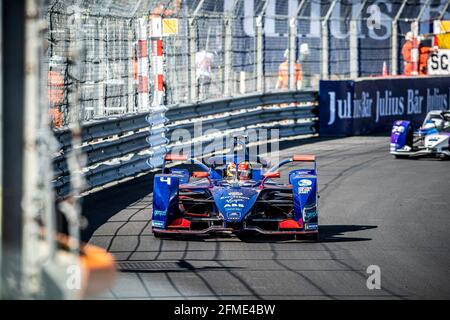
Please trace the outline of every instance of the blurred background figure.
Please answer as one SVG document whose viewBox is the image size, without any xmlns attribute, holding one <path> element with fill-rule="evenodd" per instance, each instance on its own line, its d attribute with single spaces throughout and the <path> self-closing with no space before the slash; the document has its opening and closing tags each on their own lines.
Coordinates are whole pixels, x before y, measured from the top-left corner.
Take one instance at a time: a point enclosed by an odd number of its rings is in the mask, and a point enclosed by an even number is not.
<svg viewBox="0 0 450 320">
<path fill-rule="evenodd" d="M 179 10 L 181 9 L 182 1 L 183 0 L 178 0 L 174 1 L 167 2 L 169 3 L 167 4 L 162 3 L 164 2 L 159 2 L 154 8 L 151 13 L 152 15 L 156 15 L 166 17 L 174 16 L 178 14 Z"/>
<path fill-rule="evenodd" d="M 212 77 L 212 73 L 211 69 L 214 62 L 214 53 L 204 50 L 203 50 L 196 53 L 195 57 L 196 71 L 196 77 L 198 92 L 198 96 L 200 100 L 207 99 L 210 95 L 210 88 Z"/>
<path fill-rule="evenodd" d="M 427 75 L 428 73 L 428 62 L 430 54 L 434 53 L 434 52 L 438 51 L 438 47 L 425 46 L 419 37 L 419 75 Z"/>
<path fill-rule="evenodd" d="M 429 54 L 437 51 L 437 48 L 432 47 L 424 45 L 420 37 L 414 37 L 413 32 L 409 31 L 405 36 L 406 41 L 402 48 L 402 54 L 404 62 L 404 75 L 408 76 L 419 75 L 427 75 L 428 71 L 428 62 Z M 418 59 L 414 56 L 418 54 Z M 413 52 L 417 49 L 417 53 Z"/>
<path fill-rule="evenodd" d="M 62 109 L 65 99 L 65 84 L 64 77 L 61 71 L 58 70 L 58 66 L 57 62 L 58 58 L 52 57 L 50 63 L 50 69 L 48 72 L 48 88 L 49 110 L 49 114 L 50 118 L 51 126 L 55 128 L 59 128 L 63 126 L 64 122 L 64 118 Z"/>
<path fill-rule="evenodd" d="M 413 34 L 410 30 L 405 36 L 406 41 L 402 48 L 402 54 L 404 62 L 404 75 L 410 76 L 413 72 L 414 68 L 414 63 L 412 57 L 412 51 L 414 47 L 413 38 Z"/>
<path fill-rule="evenodd" d="M 284 53 L 284 61 L 280 64 L 278 72 L 278 77 L 276 85 L 276 89 L 281 90 L 289 90 L 289 49 L 286 49 Z M 296 85 L 296 89 L 301 90 L 303 86 L 303 77 L 302 66 L 300 63 L 296 62 L 294 67 L 295 71 L 294 79 Z"/>
</svg>

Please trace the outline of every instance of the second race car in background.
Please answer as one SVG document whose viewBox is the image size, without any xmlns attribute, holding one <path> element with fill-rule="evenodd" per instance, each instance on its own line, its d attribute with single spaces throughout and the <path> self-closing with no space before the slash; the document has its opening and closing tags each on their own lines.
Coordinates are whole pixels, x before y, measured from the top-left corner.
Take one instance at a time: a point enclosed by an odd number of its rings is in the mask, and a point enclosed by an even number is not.
<svg viewBox="0 0 450 320">
<path fill-rule="evenodd" d="M 430 111 L 423 124 L 418 131 L 415 131 L 411 122 L 400 120 L 394 123 L 391 135 L 390 153 L 398 158 L 419 157 L 427 156 L 430 157 L 435 157 L 443 159 L 450 157 L 450 111 Z"/>
</svg>

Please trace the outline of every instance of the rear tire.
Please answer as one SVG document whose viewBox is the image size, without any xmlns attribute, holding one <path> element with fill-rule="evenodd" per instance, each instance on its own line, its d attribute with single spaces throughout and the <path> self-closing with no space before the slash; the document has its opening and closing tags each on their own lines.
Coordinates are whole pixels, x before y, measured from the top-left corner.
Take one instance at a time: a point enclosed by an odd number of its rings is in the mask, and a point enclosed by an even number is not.
<svg viewBox="0 0 450 320">
<path fill-rule="evenodd" d="M 319 233 L 315 233 L 317 234 L 313 234 L 311 237 L 311 240 L 314 242 L 320 242 L 320 235 Z"/>
</svg>

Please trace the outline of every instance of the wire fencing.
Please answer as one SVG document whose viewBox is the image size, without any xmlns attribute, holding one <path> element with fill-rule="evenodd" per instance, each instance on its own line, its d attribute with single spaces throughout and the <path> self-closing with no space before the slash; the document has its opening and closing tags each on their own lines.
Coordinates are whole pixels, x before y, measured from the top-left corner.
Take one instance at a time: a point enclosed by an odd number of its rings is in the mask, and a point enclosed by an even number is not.
<svg viewBox="0 0 450 320">
<path fill-rule="evenodd" d="M 72 89 L 73 81 L 69 78 L 71 65 L 67 57 L 69 56 L 70 44 L 74 42 L 76 37 L 80 37 L 84 45 L 84 58 L 82 62 L 85 71 L 78 80 L 80 84 L 80 108 L 84 112 L 80 115 L 80 120 L 86 120 L 136 112 L 137 108 L 136 97 L 137 77 L 135 69 L 135 59 L 136 53 L 135 38 L 136 20 L 113 17 L 84 17 L 83 23 L 84 29 L 81 34 L 74 34 L 66 23 L 69 15 L 62 13 L 50 13 L 49 52 L 50 56 L 49 63 L 49 86 L 58 87 L 63 83 L 60 99 L 50 99 L 51 108 L 59 109 L 54 111 L 54 122 L 58 127 L 61 123 L 66 124 L 72 121 L 69 117 L 68 92 Z"/>
<path fill-rule="evenodd" d="M 79 33 L 72 32 L 67 20 L 71 13 L 64 7 L 51 8 L 48 12 L 50 114 L 55 127 L 62 127 L 75 119 L 70 119 L 68 96 L 73 84 L 69 76 L 71 64 L 68 58 L 70 45 L 76 38 L 84 43 L 84 73 L 79 80 L 81 89 L 81 111 L 79 118 L 84 121 L 151 110 L 151 106 L 140 106 L 138 102 L 140 79 L 138 75 L 138 19 L 144 17 L 149 21 L 152 14 L 178 19 L 178 34 L 164 37 L 165 103 L 171 109 L 183 104 L 276 90 L 300 90 L 317 89 L 319 79 L 341 79 L 380 76 L 387 72 L 394 75 L 403 73 L 403 59 L 401 51 L 406 33 L 411 31 L 411 23 L 419 19 L 419 33 L 431 33 L 433 20 L 450 18 L 450 10 L 447 0 L 406 1 L 402 0 L 380 1 L 371 0 L 359 1 L 342 0 L 320 1 L 204 1 L 165 1 L 167 7 L 160 8 L 162 1 L 101 1 L 90 3 L 81 1 L 84 29 Z M 154 86 L 153 80 L 150 76 L 147 93 L 150 101 Z M 150 60 L 148 74 L 152 74 L 151 49 L 146 51 Z M 146 46 L 150 48 L 150 38 Z M 175 8 L 170 10 L 168 4 Z"/>
</svg>

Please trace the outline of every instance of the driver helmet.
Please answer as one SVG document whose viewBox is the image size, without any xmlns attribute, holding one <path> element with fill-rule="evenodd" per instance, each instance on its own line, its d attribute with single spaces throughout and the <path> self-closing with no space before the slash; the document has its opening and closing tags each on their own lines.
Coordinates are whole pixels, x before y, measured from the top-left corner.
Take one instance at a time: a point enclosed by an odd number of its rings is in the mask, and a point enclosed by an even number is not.
<svg viewBox="0 0 450 320">
<path fill-rule="evenodd" d="M 235 163 L 232 162 L 227 165 L 227 169 L 226 171 L 227 177 L 234 177 L 235 175 L 236 167 Z"/>
<path fill-rule="evenodd" d="M 251 172 L 252 168 L 251 164 L 248 162 L 244 162 L 239 164 L 238 169 L 239 179 L 244 180 L 249 180 L 251 176 Z"/>
<path fill-rule="evenodd" d="M 426 129 L 431 128 L 435 128 L 440 129 L 442 128 L 444 124 L 444 120 L 436 118 L 431 120 L 425 125 Z"/>
<path fill-rule="evenodd" d="M 450 121 L 450 112 L 444 112 L 443 115 L 444 120 L 448 122 Z"/>
<path fill-rule="evenodd" d="M 243 162 L 238 165 L 238 175 L 240 180 L 249 180 L 251 176 L 251 172 L 252 168 L 251 164 L 248 162 Z M 236 167 L 235 163 L 231 163 L 227 165 L 227 177 L 234 177 L 236 172 Z"/>
</svg>

